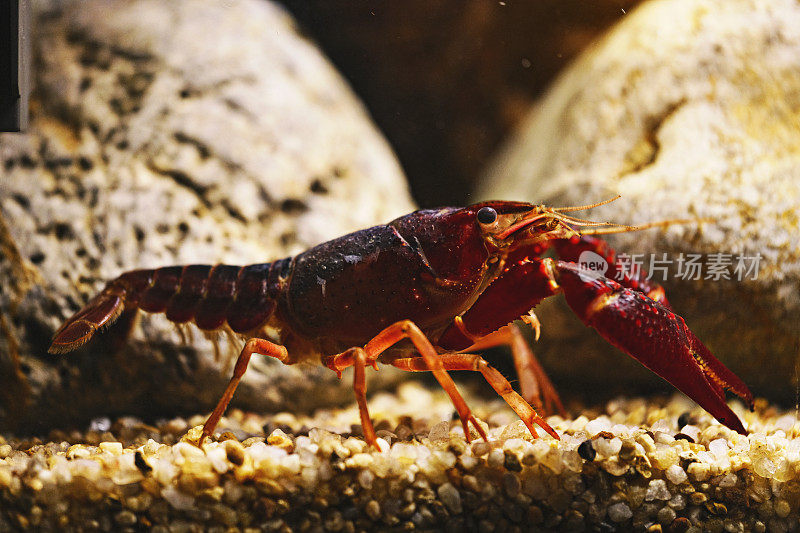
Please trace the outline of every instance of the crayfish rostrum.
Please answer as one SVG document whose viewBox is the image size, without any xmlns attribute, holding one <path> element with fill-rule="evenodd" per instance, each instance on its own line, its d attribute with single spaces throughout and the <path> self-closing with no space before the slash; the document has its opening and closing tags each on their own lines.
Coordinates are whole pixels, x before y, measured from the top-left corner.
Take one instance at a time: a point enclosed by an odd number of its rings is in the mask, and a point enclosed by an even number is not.
<svg viewBox="0 0 800 533">
<path fill-rule="evenodd" d="M 88 341 L 99 329 L 124 315 L 128 320 L 139 310 L 163 314 L 176 324 L 191 322 L 204 331 L 227 329 L 248 339 L 236 362 L 231 381 L 204 426 L 201 441 L 211 435 L 231 399 L 253 353 L 271 356 L 289 365 L 312 357 L 339 374 L 347 367 L 354 366 L 354 388 L 366 441 L 377 447 L 377 439 L 367 410 L 365 368 L 385 363 L 407 371 L 430 371 L 451 398 L 469 440 L 471 423 L 484 440 L 487 434 L 474 418 L 447 370 L 478 370 L 524 422 L 534 437 L 536 423 L 556 439 L 558 435 L 532 407 L 563 410 L 556 393 L 513 321 L 523 318 L 539 327 L 532 310 L 543 299 L 561 292 L 576 315 L 612 344 L 632 356 L 693 399 L 726 426 L 743 434 L 747 432 L 739 419 L 725 403 L 725 390 L 732 391 L 752 407 L 752 394 L 737 376 L 718 361 L 671 308 L 661 287 L 645 278 L 643 273 L 623 273 L 617 281 L 580 267 L 575 261 L 583 251 L 592 251 L 614 264 L 615 251 L 595 235 L 641 228 L 582 220 L 564 213 L 590 207 L 552 208 L 523 202 L 491 201 L 460 208 L 420 210 L 380 225 L 328 241 L 296 256 L 248 266 L 194 265 L 130 271 L 116 278 L 57 331 L 49 351 L 68 352 Z M 511 347 L 522 394 L 515 392 L 505 377 L 474 352 L 503 343 Z M 559 259 L 540 257 L 546 250 L 553 250 Z"/>
</svg>

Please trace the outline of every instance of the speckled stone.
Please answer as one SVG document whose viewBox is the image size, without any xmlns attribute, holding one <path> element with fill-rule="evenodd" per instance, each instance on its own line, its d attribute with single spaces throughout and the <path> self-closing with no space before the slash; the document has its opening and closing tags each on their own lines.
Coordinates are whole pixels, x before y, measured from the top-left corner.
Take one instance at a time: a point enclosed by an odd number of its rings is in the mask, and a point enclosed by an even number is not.
<svg viewBox="0 0 800 533">
<path fill-rule="evenodd" d="M 699 218 L 713 221 L 609 237 L 619 251 L 629 254 L 667 254 L 674 264 L 665 288 L 674 308 L 708 346 L 758 393 L 794 402 L 797 380 L 795 367 L 800 337 L 800 237 L 800 114 L 800 6 L 793 0 L 656 0 L 643 3 L 567 70 L 549 90 L 488 171 L 479 196 L 538 201 L 554 205 L 584 205 L 622 194 L 622 199 L 579 216 L 630 224 L 671 219 Z M 584 389 L 598 380 L 618 391 L 643 391 L 657 382 L 634 362 L 613 358 L 598 364 L 598 352 L 610 352 L 560 305 L 544 304 L 537 313 L 544 327 L 539 353 L 557 380 Z M 706 254 L 700 281 L 675 279 L 679 254 Z M 757 279 L 738 281 L 735 269 L 738 255 L 761 255 Z M 714 253 L 731 254 L 717 258 L 732 279 L 716 280 L 708 268 Z M 564 352 L 577 354 L 576 358 L 563 357 Z"/>
<path fill-rule="evenodd" d="M 95 1 L 37 3 L 34 42 L 36 62 L 31 128 L 27 134 L 0 134 L 0 279 L 0 426 L 15 422 L 28 431 L 87 420 L 103 414 L 166 416 L 212 406 L 229 378 L 226 363 L 215 361 L 213 347 L 196 330 L 189 345 L 183 344 L 174 327 L 161 318 L 143 319 L 130 342 L 117 351 L 110 334 L 75 353 L 60 357 L 45 354 L 52 332 L 110 279 L 129 269 L 192 263 L 249 264 L 275 260 L 350 231 L 387 221 L 413 209 L 399 164 L 355 97 L 315 46 L 298 33 L 291 18 L 277 5 L 264 1 L 211 2 L 191 1 Z M 258 409 L 305 408 L 342 400 L 345 387 L 338 387 L 334 374 L 321 368 L 300 370 L 255 358 L 233 402 Z"/>
</svg>

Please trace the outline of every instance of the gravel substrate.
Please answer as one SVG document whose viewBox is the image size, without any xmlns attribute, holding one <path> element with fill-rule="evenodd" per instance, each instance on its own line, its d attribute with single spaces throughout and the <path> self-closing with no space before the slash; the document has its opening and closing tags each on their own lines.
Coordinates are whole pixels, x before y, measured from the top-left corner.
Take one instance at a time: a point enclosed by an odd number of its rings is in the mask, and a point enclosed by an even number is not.
<svg viewBox="0 0 800 533">
<path fill-rule="evenodd" d="M 545 435 L 535 441 L 502 402 L 466 396 L 478 417 L 488 425 L 489 443 L 477 439 L 468 445 L 445 394 L 408 382 L 394 394 L 382 393 L 371 396 L 370 407 L 382 451 L 369 450 L 360 436 L 357 408 L 317 411 L 312 418 L 285 413 L 260 415 L 233 410 L 222 421 L 216 437 L 199 448 L 194 445 L 204 416 L 164 421 L 151 427 L 135 419 L 96 420 L 85 434 L 50 434 L 50 442 L 0 438 L 0 531 L 23 529 L 47 530 L 161 531 L 373 531 L 377 530 L 532 531 L 791 531 L 796 530 L 800 503 L 800 425 L 794 413 L 782 413 L 762 402 L 753 414 L 733 403 L 751 433 L 746 437 L 731 432 L 680 395 L 667 400 L 620 399 L 570 420 L 547 418 L 562 438 L 559 442 Z"/>
</svg>

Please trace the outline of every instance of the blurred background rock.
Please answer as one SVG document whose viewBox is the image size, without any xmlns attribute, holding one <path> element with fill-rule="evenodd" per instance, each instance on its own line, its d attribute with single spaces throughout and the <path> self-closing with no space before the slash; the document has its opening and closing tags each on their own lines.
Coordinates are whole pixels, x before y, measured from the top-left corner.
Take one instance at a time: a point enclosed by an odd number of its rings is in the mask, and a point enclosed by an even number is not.
<svg viewBox="0 0 800 533">
<path fill-rule="evenodd" d="M 180 2 L 101 0 L 36 4 L 33 37 L 35 61 L 30 131 L 0 134 L 0 280 L 0 425 L 30 432 L 86 423 L 91 417 L 124 414 L 149 418 L 211 410 L 230 377 L 229 368 L 197 329 L 187 345 L 163 317 L 144 318 L 131 339 L 114 348 L 111 333 L 69 355 L 57 356 L 45 353 L 55 330 L 107 282 L 127 270 L 190 263 L 248 264 L 266 262 L 297 253 L 324 240 L 404 214 L 414 208 L 403 175 L 393 153 L 343 79 L 313 45 L 297 33 L 292 18 L 274 3 L 248 0 L 229 4 L 196 0 Z M 303 368 L 255 358 L 235 401 L 256 410 L 307 409 L 351 398 L 351 386 L 323 367 Z"/>
<path fill-rule="evenodd" d="M 660 220 L 695 218 L 708 222 L 674 225 L 666 229 L 608 236 L 619 252 L 638 255 L 647 271 L 651 256 L 665 261 L 670 270 L 664 282 L 670 303 L 703 342 L 759 395 L 789 403 L 797 402 L 800 347 L 800 61 L 800 8 L 796 2 L 784 0 L 662 0 L 643 4 L 568 67 L 551 86 L 486 170 L 477 195 L 543 201 L 551 205 L 580 205 L 622 194 L 622 199 L 581 215 L 594 219 L 636 224 Z M 538 346 L 548 368 L 563 382 L 593 391 L 603 380 L 633 392 L 647 393 L 647 384 L 659 385 L 649 372 L 604 348 L 599 337 L 589 334 L 560 301 L 546 302 L 540 307 L 545 340 Z M 678 275 L 680 255 L 701 254 L 699 279 Z M 593 367 L 591 375 L 574 369 Z"/>
</svg>

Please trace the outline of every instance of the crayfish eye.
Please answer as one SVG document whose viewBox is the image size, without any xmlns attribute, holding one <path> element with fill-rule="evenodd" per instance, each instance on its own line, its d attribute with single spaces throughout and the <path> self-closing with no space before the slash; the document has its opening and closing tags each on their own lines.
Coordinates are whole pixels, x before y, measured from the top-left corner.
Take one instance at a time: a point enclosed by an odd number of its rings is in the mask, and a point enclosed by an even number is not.
<svg viewBox="0 0 800 533">
<path fill-rule="evenodd" d="M 482 207 L 477 213 L 476 217 L 479 223 L 483 225 L 489 225 L 494 223 L 497 219 L 497 212 L 493 208 L 489 207 Z"/>
</svg>

